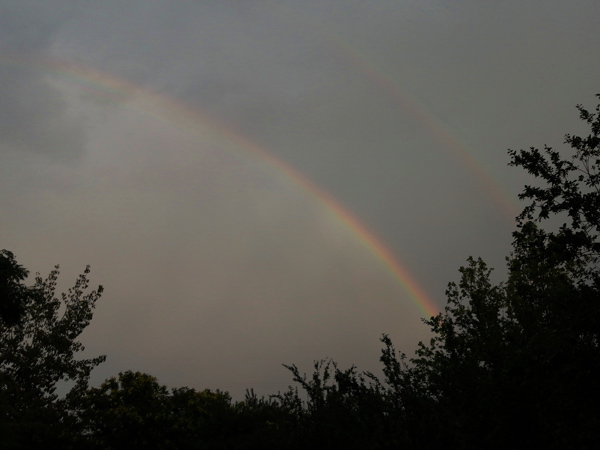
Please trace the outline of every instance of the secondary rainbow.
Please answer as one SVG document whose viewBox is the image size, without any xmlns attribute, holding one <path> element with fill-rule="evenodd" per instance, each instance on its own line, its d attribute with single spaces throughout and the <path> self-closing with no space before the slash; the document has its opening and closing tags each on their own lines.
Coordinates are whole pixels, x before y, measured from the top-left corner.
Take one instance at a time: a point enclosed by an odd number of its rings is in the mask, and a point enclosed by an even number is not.
<svg viewBox="0 0 600 450">
<path fill-rule="evenodd" d="M 164 95 L 136 85 L 112 75 L 69 62 L 53 60 L 30 60 L 0 56 L 0 63 L 15 67 L 39 71 L 60 77 L 61 81 L 69 83 L 80 89 L 87 90 L 116 102 L 127 104 L 130 99 L 143 100 L 143 107 L 135 106 L 144 112 L 188 131 L 196 131 L 199 126 L 207 127 L 235 144 L 253 156 L 262 160 L 306 191 L 329 209 L 354 235 L 385 268 L 388 272 L 403 288 L 420 311 L 427 318 L 438 313 L 439 309 L 416 281 L 405 265 L 401 264 L 393 254 L 363 223 L 338 201 L 294 168 L 276 157 L 234 129 L 197 108 L 193 108 L 178 99 Z"/>
<path fill-rule="evenodd" d="M 372 63 L 368 58 L 347 40 L 341 38 L 332 27 L 326 27 L 320 23 L 320 20 L 305 13 L 300 9 L 282 2 L 275 5 L 271 9 L 278 18 L 285 20 L 288 24 L 306 32 L 307 26 L 311 33 L 319 35 L 324 42 L 328 43 L 333 57 L 340 57 L 356 70 L 361 73 L 374 85 L 387 94 L 389 98 L 410 114 L 411 118 L 423 128 L 429 136 L 433 137 L 442 148 L 452 153 L 456 160 L 460 161 L 471 176 L 500 209 L 509 224 L 514 225 L 516 216 L 520 213 L 519 204 L 514 201 L 515 196 L 508 194 L 502 186 L 482 164 L 453 136 L 430 114 L 413 99 L 403 91 L 393 77 L 386 74 Z"/>
<path fill-rule="evenodd" d="M 519 213 L 518 205 L 511 201 L 512 197 L 506 193 L 499 182 L 495 180 L 488 170 L 449 133 L 421 107 L 398 87 L 388 76 L 371 64 L 356 50 L 335 36 L 327 33 L 328 38 L 336 52 L 340 54 L 363 74 L 375 85 L 386 93 L 405 110 L 409 112 L 412 118 L 422 126 L 429 134 L 435 138 L 442 147 L 451 151 L 464 165 L 473 178 L 484 188 L 488 195 L 499 206 L 510 223 L 514 224 L 515 218 Z"/>
</svg>

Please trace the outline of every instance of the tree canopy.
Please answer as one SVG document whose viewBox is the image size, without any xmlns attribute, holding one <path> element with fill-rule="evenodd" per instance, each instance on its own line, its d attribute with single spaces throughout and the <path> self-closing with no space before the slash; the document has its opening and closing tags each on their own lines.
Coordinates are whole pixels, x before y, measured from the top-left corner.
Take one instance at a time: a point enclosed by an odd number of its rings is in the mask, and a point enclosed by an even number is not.
<svg viewBox="0 0 600 450">
<path fill-rule="evenodd" d="M 13 439 L 5 441 L 8 449 L 13 443 L 16 448 L 30 448 L 43 443 L 46 449 L 54 443 L 58 446 L 64 446 L 60 430 L 69 423 L 67 403 L 86 390 L 91 370 L 105 360 L 105 356 L 88 359 L 77 359 L 78 354 L 84 350 L 84 345 L 77 339 L 90 322 L 95 304 L 102 292 L 102 286 L 87 293 L 89 267 L 80 275 L 71 289 L 57 297 L 55 293 L 60 267 L 55 267 L 45 280 L 37 273 L 33 286 L 26 286 L 23 282 L 28 272 L 16 263 L 12 253 L 3 250 L 4 262 L 10 269 L 2 272 L 1 285 L 9 287 L 9 294 L 19 312 L 19 317 L 11 316 L 11 320 L 0 326 L 0 403 L 2 407 L 0 414 L 0 428 Z M 65 397 L 60 399 L 56 392 L 60 383 L 72 386 Z"/>
</svg>

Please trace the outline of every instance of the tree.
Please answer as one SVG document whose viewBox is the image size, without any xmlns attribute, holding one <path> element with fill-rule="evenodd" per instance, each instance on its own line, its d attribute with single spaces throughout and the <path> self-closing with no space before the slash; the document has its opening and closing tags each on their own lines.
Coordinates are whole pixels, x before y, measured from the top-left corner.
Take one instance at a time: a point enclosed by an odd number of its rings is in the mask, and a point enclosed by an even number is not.
<svg viewBox="0 0 600 450">
<path fill-rule="evenodd" d="M 9 325 L 0 326 L 0 403 L 2 407 L 0 414 L 0 429 L 4 432 L 6 448 L 30 448 L 42 445 L 46 448 L 66 446 L 67 428 L 74 424 L 69 413 L 68 403 L 86 389 L 91 370 L 105 360 L 105 356 L 87 359 L 76 359 L 77 354 L 85 349 L 78 337 L 90 323 L 95 305 L 102 292 L 102 286 L 87 293 L 89 267 L 78 277 L 74 287 L 57 298 L 55 292 L 60 268 L 56 266 L 45 280 L 37 273 L 33 287 L 28 287 L 23 284 L 27 271 L 16 264 L 12 253 L 3 250 L 3 255 L 15 273 L 7 284 L 12 292 L 16 292 L 22 310 L 20 320 Z M 60 383 L 66 387 L 71 386 L 66 395 L 61 399 L 56 392 Z"/>
<path fill-rule="evenodd" d="M 284 407 L 289 404 L 296 405 L 295 415 L 298 419 L 296 432 L 298 446 L 293 448 L 330 448 L 363 449 L 386 444 L 391 441 L 390 429 L 386 426 L 389 409 L 382 393 L 381 385 L 375 376 L 370 373 L 360 373 L 354 365 L 342 371 L 333 360 L 322 360 L 314 363 L 314 372 L 310 378 L 301 374 L 296 365 L 284 366 L 293 373 L 294 379 L 306 393 L 307 401 L 303 406 L 296 391 L 288 391 L 287 398 L 279 395 L 280 404 Z"/>
<path fill-rule="evenodd" d="M 170 443 L 168 433 L 172 425 L 169 413 L 169 399 L 167 387 L 159 384 L 156 378 L 139 372 L 126 371 L 108 379 L 98 388 L 91 388 L 80 397 L 77 410 L 79 418 L 84 427 L 84 434 L 93 447 L 117 449 L 144 448 L 175 448 Z"/>
<path fill-rule="evenodd" d="M 223 448 L 222 443 L 233 434 L 234 414 L 229 394 L 219 391 L 213 392 L 209 390 L 197 391 L 190 388 L 175 388 L 170 391 L 153 376 L 141 372 L 126 371 L 108 379 L 98 388 L 89 388 L 79 399 L 77 410 L 79 420 L 83 427 L 83 442 L 92 448 L 129 449 L 133 448 L 156 449 L 178 449 Z"/>
<path fill-rule="evenodd" d="M 233 406 L 231 397 L 228 393 L 219 390 L 213 391 L 206 389 L 199 391 L 186 387 L 172 389 L 170 397 L 170 412 L 173 422 L 172 435 L 178 449 L 215 448 L 234 448 L 236 447 L 223 445 L 228 439 L 232 440 L 236 435 L 235 419 L 236 413 Z"/>
<path fill-rule="evenodd" d="M 28 290 L 22 283 L 27 277 L 29 272 L 17 263 L 12 252 L 5 250 L 0 250 L 0 325 L 9 326 L 14 325 L 20 321 L 23 314 Z"/>
<path fill-rule="evenodd" d="M 527 185 L 518 198 L 530 201 L 518 218 L 520 231 L 514 232 L 516 253 L 514 259 L 528 261 L 533 257 L 565 270 L 573 281 L 598 286 L 600 275 L 598 264 L 600 257 L 600 104 L 596 108 L 596 113 L 589 112 L 581 105 L 577 105 L 581 119 L 589 125 L 591 133 L 585 138 L 566 134 L 565 141 L 574 150 L 569 158 L 564 158 L 560 152 L 546 146 L 543 153 L 533 147 L 528 150 L 509 151 L 511 158 L 510 166 L 521 166 L 535 177 L 543 182 L 546 186 L 535 186 Z M 568 219 L 557 231 L 546 231 L 536 227 L 533 223 L 545 221 L 551 218 Z"/>
<path fill-rule="evenodd" d="M 394 394 L 404 405 L 416 397 L 431 413 L 439 427 L 429 437 L 455 448 L 508 447 L 580 448 L 592 446 L 600 436 L 600 388 L 600 271 L 598 265 L 600 254 L 600 104 L 592 114 L 579 105 L 580 116 L 592 129 L 587 137 L 567 135 L 565 141 L 574 151 L 567 157 L 547 146 L 543 153 L 536 149 L 509 151 L 512 166 L 523 167 L 541 182 L 541 186 L 526 186 L 519 198 L 530 201 L 518 218 L 518 229 L 514 232 L 513 252 L 508 259 L 508 277 L 506 282 L 495 285 L 490 281 L 490 271 L 483 261 L 470 258 L 468 266 L 460 269 L 461 279 L 458 284 L 450 283 L 447 293 L 448 302 L 444 312 L 425 321 L 435 335 L 428 344 L 421 343 L 411 366 L 400 367 L 396 356 L 387 354 L 387 371 L 402 381 L 394 384 Z M 557 219 L 566 222 L 552 230 Z M 538 225 L 548 220 L 549 230 Z"/>
</svg>

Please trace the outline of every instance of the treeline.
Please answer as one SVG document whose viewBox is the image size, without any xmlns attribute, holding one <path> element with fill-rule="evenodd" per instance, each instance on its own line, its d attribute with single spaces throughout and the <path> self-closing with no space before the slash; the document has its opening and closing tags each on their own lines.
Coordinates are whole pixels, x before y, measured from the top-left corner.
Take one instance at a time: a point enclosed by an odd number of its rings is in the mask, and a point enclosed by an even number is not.
<svg viewBox="0 0 600 450">
<path fill-rule="evenodd" d="M 58 298 L 55 293 L 58 267 L 44 280 L 38 274 L 32 287 L 24 284 L 28 273 L 8 250 L 0 252 L 0 444 L 5 449 L 53 448 L 102 449 L 364 449 L 597 448 L 600 431 L 600 107 L 591 112 L 578 105 L 580 116 L 592 131 L 586 136 L 566 135 L 567 152 L 562 153 L 550 148 L 509 151 L 511 166 L 524 168 L 537 182 L 527 186 L 519 197 L 527 202 L 513 234 L 513 251 L 507 259 L 506 281 L 492 283 L 490 270 L 482 260 L 469 258 L 458 283 L 449 283 L 445 311 L 424 321 L 432 330 L 431 342 L 420 343 L 413 358 L 397 351 L 387 336 L 382 337 L 383 378 L 352 368 L 339 368 L 334 361 L 319 361 L 307 377 L 294 365 L 288 367 L 296 388 L 261 399 L 250 391 L 243 401 L 234 402 L 227 392 L 182 388 L 168 389 L 149 374 L 127 371 L 105 381 L 100 387 L 88 387 L 90 371 L 105 358 L 75 359 L 83 347 L 77 339 L 89 322 L 103 287 L 89 291 L 88 267 L 72 289 Z M 65 396 L 56 395 L 57 384 L 68 381 L 72 387 Z"/>
</svg>

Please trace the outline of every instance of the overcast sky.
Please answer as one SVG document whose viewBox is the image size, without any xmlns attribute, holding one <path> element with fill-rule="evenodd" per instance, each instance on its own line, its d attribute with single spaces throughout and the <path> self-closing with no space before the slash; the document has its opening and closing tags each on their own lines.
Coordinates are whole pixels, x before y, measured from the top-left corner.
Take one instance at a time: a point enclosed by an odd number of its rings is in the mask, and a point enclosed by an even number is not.
<svg viewBox="0 0 600 450">
<path fill-rule="evenodd" d="M 127 369 L 149 372 L 167 385 L 229 390 L 238 399 L 249 386 L 264 394 L 284 389 L 292 381 L 282 362 L 310 372 L 312 360 L 329 357 L 364 370 L 377 371 L 381 333 L 390 333 L 397 346 L 410 354 L 429 331 L 421 322 L 424 295 L 441 310 L 445 303 L 444 290 L 469 255 L 484 257 L 502 279 L 519 202 L 516 197 L 529 177 L 508 165 L 507 149 L 562 145 L 564 133 L 582 131 L 575 104 L 593 106 L 600 88 L 600 10 L 596 1 L 310 1 L 59 1 L 3 0 L 0 11 L 0 248 L 10 249 L 25 266 L 46 275 L 57 262 L 62 267 L 61 287 L 67 289 L 88 263 L 92 266 L 92 282 L 106 286 L 92 324 L 82 337 L 90 354 L 108 354 L 107 362 L 95 371 L 93 383 Z M 384 250 L 394 257 L 404 279 L 395 277 Z M 423 290 L 420 298 L 410 286 Z"/>
</svg>

